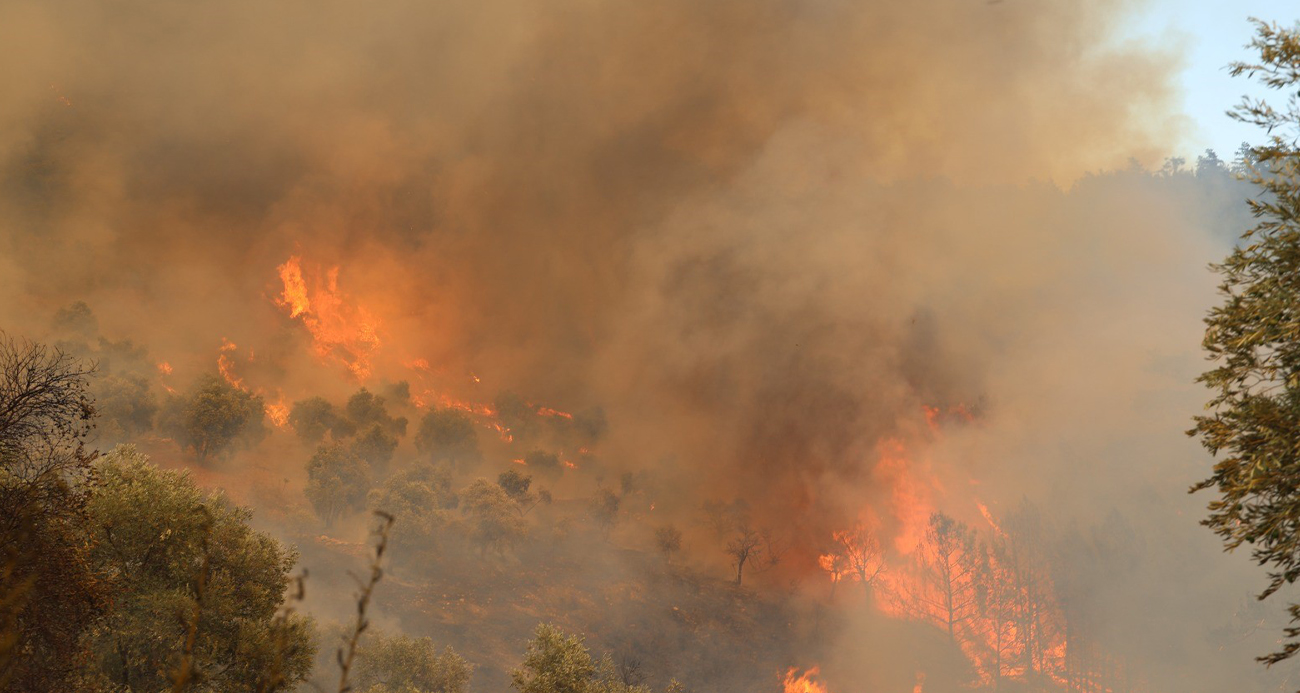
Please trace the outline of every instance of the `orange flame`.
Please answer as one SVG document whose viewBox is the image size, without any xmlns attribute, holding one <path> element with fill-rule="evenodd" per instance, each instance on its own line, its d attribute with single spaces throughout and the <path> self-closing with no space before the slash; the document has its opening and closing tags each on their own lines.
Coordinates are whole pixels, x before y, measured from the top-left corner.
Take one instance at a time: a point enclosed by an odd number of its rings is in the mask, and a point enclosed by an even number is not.
<svg viewBox="0 0 1300 693">
<path fill-rule="evenodd" d="M 917 473 L 918 464 L 913 460 L 902 440 L 890 438 L 884 441 L 878 446 L 880 458 L 872 474 L 885 486 L 891 489 L 890 511 L 898 527 L 894 539 L 895 549 L 904 554 L 909 554 L 919 545 L 924 534 L 928 520 L 934 509 L 930 495 L 934 484 Z"/>
<path fill-rule="evenodd" d="M 923 412 L 929 427 L 932 432 L 937 432 L 939 425 L 939 418 L 941 411 L 939 408 L 926 405 L 922 405 Z"/>
<path fill-rule="evenodd" d="M 818 561 L 820 568 L 828 573 L 833 584 L 840 582 L 844 575 L 845 571 L 841 557 L 836 554 L 824 554 L 819 556 Z"/>
<path fill-rule="evenodd" d="M 290 411 L 289 407 L 285 402 L 282 395 L 273 403 L 266 404 L 264 409 L 267 416 L 277 428 L 286 429 L 289 427 L 289 415 Z"/>
<path fill-rule="evenodd" d="M 323 282 L 304 273 L 301 258 L 293 256 L 277 268 L 284 289 L 274 302 L 285 309 L 291 319 L 300 319 L 313 337 L 313 347 L 319 358 L 339 362 L 360 383 L 371 375 L 371 358 L 381 345 L 378 321 L 364 308 L 350 303 L 338 290 L 339 267 L 333 267 L 326 271 Z"/>
<path fill-rule="evenodd" d="M 218 369 L 222 377 L 233 387 L 242 391 L 247 391 L 242 379 L 234 371 L 234 365 L 232 359 L 227 355 L 237 350 L 238 346 L 223 337 L 217 360 Z"/>
<path fill-rule="evenodd" d="M 827 685 L 815 679 L 819 674 L 819 666 L 813 666 L 800 675 L 796 677 L 797 668 L 790 668 L 785 675 L 783 682 L 783 693 L 827 693 Z"/>
<path fill-rule="evenodd" d="M 173 373 L 173 368 L 167 361 L 161 361 L 155 364 L 160 375 L 160 380 L 159 381 L 162 386 L 168 393 L 173 394 L 177 392 L 164 380 Z"/>
<path fill-rule="evenodd" d="M 999 537 L 1004 537 L 1006 536 L 999 524 L 996 521 L 987 507 L 982 502 L 976 501 L 976 504 L 981 514 L 989 525 Z"/>
</svg>

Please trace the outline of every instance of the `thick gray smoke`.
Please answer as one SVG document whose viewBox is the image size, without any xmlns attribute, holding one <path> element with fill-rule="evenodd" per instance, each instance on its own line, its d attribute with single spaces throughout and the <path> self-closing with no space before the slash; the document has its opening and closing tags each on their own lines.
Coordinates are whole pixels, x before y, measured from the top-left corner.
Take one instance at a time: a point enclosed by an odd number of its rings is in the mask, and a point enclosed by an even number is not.
<svg viewBox="0 0 1300 693">
<path fill-rule="evenodd" d="M 815 560 L 831 533 L 870 512 L 891 540 L 920 512 L 941 510 L 978 524 L 980 502 L 997 517 L 1030 499 L 1064 532 L 1121 523 L 1140 539 L 1140 560 L 1122 579 L 1081 562 L 1077 572 L 1092 589 L 1100 638 L 1138 666 L 1156 690 L 1221 690 L 1254 674 L 1248 653 L 1267 648 L 1268 627 L 1248 639 L 1214 635 L 1240 616 L 1254 575 L 1195 526 L 1202 500 L 1182 495 L 1209 464 L 1181 432 L 1203 398 L 1195 386 L 1201 313 L 1214 299 L 1207 265 L 1228 248 L 1244 190 L 1211 173 L 1151 176 L 1128 162 L 1156 163 L 1179 143 L 1182 120 L 1172 111 L 1174 54 L 1113 41 L 1126 2 L 738 0 L 653 2 L 216 2 L 200 4 L 5 1 L 1 13 L 0 103 L 0 326 L 35 333 L 60 305 L 89 301 L 105 334 L 134 339 L 177 368 L 176 381 L 212 367 L 224 339 L 258 355 L 245 374 L 252 385 L 291 399 L 356 388 L 339 364 L 317 359 L 305 328 L 276 305 L 279 266 L 294 255 L 313 268 L 339 267 L 338 289 L 381 324 L 372 382 L 411 378 L 410 362 L 423 358 L 456 398 L 485 401 L 504 388 L 568 411 L 603 405 L 612 427 L 601 453 L 616 469 L 648 472 L 665 515 L 689 526 L 703 501 L 747 501 L 757 523 L 783 527 L 790 558 L 772 580 L 806 595 L 825 587 Z M 913 682 L 867 617 L 852 617 L 819 657 L 837 693 L 862 676 L 886 689 Z M 926 426 L 925 408 L 976 412 L 973 421 Z M 905 445 L 908 466 L 881 468 L 882 444 Z"/>
</svg>

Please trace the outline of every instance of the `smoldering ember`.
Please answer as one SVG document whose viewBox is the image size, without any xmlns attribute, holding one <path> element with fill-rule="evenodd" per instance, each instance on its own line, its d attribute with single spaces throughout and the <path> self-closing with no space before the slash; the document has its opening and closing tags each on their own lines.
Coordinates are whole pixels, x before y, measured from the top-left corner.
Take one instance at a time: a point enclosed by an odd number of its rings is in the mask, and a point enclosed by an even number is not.
<svg viewBox="0 0 1300 693">
<path fill-rule="evenodd" d="M 1300 690 L 1300 314 L 1300 14 L 1290 4 L 1116 0 L 810 0 L 210 2 L 0 0 L 0 690 L 18 693 L 506 693 L 1233 693 Z"/>
</svg>

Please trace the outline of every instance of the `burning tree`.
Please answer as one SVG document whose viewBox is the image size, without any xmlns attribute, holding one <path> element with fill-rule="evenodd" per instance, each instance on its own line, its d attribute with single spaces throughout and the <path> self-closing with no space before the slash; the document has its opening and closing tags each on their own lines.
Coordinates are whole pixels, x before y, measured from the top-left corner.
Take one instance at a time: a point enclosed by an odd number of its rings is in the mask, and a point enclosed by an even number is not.
<svg viewBox="0 0 1300 693">
<path fill-rule="evenodd" d="M 535 470 L 540 474 L 552 477 L 559 475 L 562 469 L 562 464 L 558 454 L 547 452 L 543 450 L 533 450 L 525 455 L 523 463 L 531 469 Z"/>
<path fill-rule="evenodd" d="M 993 558 L 1004 570 L 1000 574 L 1006 581 L 1004 588 L 1010 590 L 1010 611 L 1015 638 L 1013 644 L 1025 677 L 1032 678 L 1053 673 L 1060 666 L 1061 616 L 1050 569 L 1044 519 L 1033 504 L 1026 501 L 1009 517 Z"/>
<path fill-rule="evenodd" d="M 873 532 L 860 522 L 850 530 L 833 532 L 835 546 L 831 552 L 820 557 L 819 562 L 822 568 L 830 574 L 832 582 L 832 598 L 837 584 L 845 577 L 861 582 L 869 598 L 873 586 L 887 566 L 880 545 Z"/>
<path fill-rule="evenodd" d="M 986 652 L 987 672 L 995 687 L 999 686 L 1008 662 L 1016 657 L 1016 608 L 1020 602 L 1019 595 L 1010 567 L 1008 547 L 1003 537 L 999 536 L 993 539 L 981 557 L 983 561 L 978 572 L 980 579 L 976 593 Z"/>
<path fill-rule="evenodd" d="M 952 642 L 957 642 L 959 628 L 963 628 L 977 613 L 979 573 L 982 549 L 969 526 L 942 513 L 932 514 L 919 553 L 922 580 L 911 597 L 914 604 L 925 617 L 934 621 L 944 628 Z"/>
</svg>

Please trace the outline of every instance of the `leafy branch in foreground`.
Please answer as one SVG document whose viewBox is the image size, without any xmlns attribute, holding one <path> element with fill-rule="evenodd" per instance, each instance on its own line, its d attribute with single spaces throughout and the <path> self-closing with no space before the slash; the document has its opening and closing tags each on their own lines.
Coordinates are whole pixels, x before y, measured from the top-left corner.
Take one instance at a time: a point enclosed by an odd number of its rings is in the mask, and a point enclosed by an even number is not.
<svg viewBox="0 0 1300 693">
<path fill-rule="evenodd" d="M 1221 537 L 1228 551 L 1249 543 L 1254 561 L 1270 568 L 1269 583 L 1259 596 L 1263 600 L 1300 578 L 1300 148 L 1300 110 L 1296 88 L 1300 83 L 1300 29 L 1286 29 L 1256 21 L 1257 36 L 1251 44 L 1259 53 L 1259 63 L 1233 63 L 1231 73 L 1256 78 L 1268 88 L 1288 92 L 1286 104 L 1279 109 L 1262 100 L 1245 99 L 1232 114 L 1236 119 L 1262 127 L 1269 137 L 1266 144 L 1247 148 L 1245 160 L 1249 180 L 1259 192 L 1248 204 L 1258 223 L 1243 235 L 1242 241 L 1216 270 L 1223 278 L 1219 289 L 1224 301 L 1208 313 L 1203 347 L 1215 365 L 1197 380 L 1215 392 L 1204 415 L 1196 417 L 1191 432 L 1218 459 L 1210 477 L 1192 487 L 1193 492 L 1214 488 L 1218 493 L 1203 523 Z M 1300 603 L 1289 606 L 1292 626 L 1285 629 L 1286 641 L 1280 650 L 1258 659 L 1270 665 L 1294 656 L 1300 649 Z"/>
</svg>

